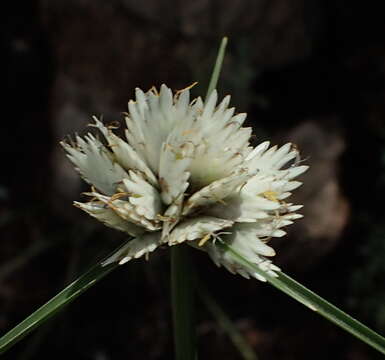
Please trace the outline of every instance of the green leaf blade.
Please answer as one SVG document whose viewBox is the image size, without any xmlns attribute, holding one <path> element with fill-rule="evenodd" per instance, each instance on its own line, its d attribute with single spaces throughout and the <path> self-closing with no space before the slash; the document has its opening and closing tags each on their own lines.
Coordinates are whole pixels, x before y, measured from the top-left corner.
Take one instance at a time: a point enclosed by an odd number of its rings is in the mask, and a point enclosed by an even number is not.
<svg viewBox="0 0 385 360">
<path fill-rule="evenodd" d="M 47 302 L 16 326 L 0 338 L 0 355 L 7 351 L 11 347 L 27 335 L 36 328 L 41 325 L 69 304 L 85 291 L 116 268 L 118 264 L 112 264 L 108 266 L 103 266 L 99 263 L 93 267 L 87 272 L 74 281 L 54 297 Z"/>
<path fill-rule="evenodd" d="M 385 338 L 380 335 L 368 327 L 352 317 L 301 284 L 282 272 L 278 272 L 278 277 L 271 276 L 254 264 L 250 262 L 224 242 L 222 245 L 233 257 L 237 261 L 242 265 L 247 267 L 265 278 L 268 282 L 279 290 L 283 292 L 315 312 L 319 314 L 377 350 L 385 355 Z"/>
</svg>

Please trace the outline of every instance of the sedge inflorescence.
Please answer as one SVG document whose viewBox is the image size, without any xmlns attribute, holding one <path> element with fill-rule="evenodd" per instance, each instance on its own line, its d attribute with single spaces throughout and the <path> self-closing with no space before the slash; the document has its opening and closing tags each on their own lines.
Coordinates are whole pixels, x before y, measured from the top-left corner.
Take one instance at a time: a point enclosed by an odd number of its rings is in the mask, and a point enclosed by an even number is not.
<svg viewBox="0 0 385 360">
<path fill-rule="evenodd" d="M 295 146 L 289 143 L 279 147 L 264 142 L 254 148 L 250 144 L 251 128 L 241 127 L 247 115 L 243 113 L 235 114 L 234 108 L 229 108 L 230 96 L 226 96 L 218 105 L 217 91 L 213 91 L 205 102 L 200 98 L 191 101 L 188 87 L 174 94 L 167 86 L 162 85 L 159 92 L 153 88 L 146 93 L 136 88 L 136 101 L 130 100 L 125 120 L 127 126 L 124 139 L 114 133 L 113 127 L 105 125 L 95 117 L 92 126 L 97 128 L 103 137 L 102 141 L 91 133 L 62 143 L 68 157 L 84 180 L 91 185 L 88 202 L 75 202 L 75 205 L 106 225 L 131 235 L 133 239 L 106 261 L 105 265 L 114 262 L 124 263 L 147 254 L 164 245 L 174 246 L 184 242 L 196 248 L 206 251 L 218 266 L 223 265 L 231 272 L 264 280 L 262 276 L 239 264 L 221 244 L 225 243 L 244 257 L 274 277 L 279 269 L 268 259 L 276 253 L 267 243 L 272 238 L 286 235 L 282 228 L 303 216 L 295 212 L 302 207 L 285 201 L 294 189 L 301 185 L 295 178 L 306 170 L 307 166 L 299 164 L 299 153 Z"/>
</svg>

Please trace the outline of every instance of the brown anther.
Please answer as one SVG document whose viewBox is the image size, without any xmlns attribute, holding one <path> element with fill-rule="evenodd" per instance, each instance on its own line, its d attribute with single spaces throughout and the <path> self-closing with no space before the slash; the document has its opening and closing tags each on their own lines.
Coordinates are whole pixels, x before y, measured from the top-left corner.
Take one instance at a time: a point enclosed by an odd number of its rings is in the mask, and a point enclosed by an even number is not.
<svg viewBox="0 0 385 360">
<path fill-rule="evenodd" d="M 108 205 L 112 207 L 112 204 L 111 203 L 116 200 L 123 197 L 129 196 L 129 193 L 125 192 L 119 192 L 121 193 L 117 193 L 111 196 L 108 202 Z"/>
<path fill-rule="evenodd" d="M 116 129 L 120 128 L 120 124 L 121 125 L 119 121 L 114 121 L 110 123 L 107 126 L 108 129 Z"/>
<path fill-rule="evenodd" d="M 159 96 L 159 93 L 156 87 L 154 86 L 153 86 L 148 90 L 157 96 Z"/>
<path fill-rule="evenodd" d="M 159 179 L 159 183 L 161 187 L 165 192 L 169 192 L 169 186 L 163 177 L 160 177 Z"/>
<path fill-rule="evenodd" d="M 156 215 L 157 219 L 159 219 L 161 221 L 168 222 L 172 219 L 169 217 L 158 214 Z"/>
<path fill-rule="evenodd" d="M 188 90 L 192 88 L 196 85 L 198 84 L 198 82 L 194 82 L 194 83 L 180 90 L 177 90 L 175 94 L 175 98 L 179 97 L 180 93 L 182 93 L 184 91 Z"/>
</svg>

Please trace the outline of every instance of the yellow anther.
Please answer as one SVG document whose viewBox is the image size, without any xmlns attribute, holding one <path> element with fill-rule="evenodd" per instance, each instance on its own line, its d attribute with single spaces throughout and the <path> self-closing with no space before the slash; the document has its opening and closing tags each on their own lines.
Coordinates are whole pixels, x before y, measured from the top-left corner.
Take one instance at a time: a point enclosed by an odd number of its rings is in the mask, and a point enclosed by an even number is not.
<svg viewBox="0 0 385 360">
<path fill-rule="evenodd" d="M 203 238 L 202 238 L 198 244 L 199 247 L 203 246 L 210 238 L 211 237 L 211 233 L 206 234 Z"/>
<path fill-rule="evenodd" d="M 182 132 L 182 136 L 184 136 L 196 133 L 197 129 L 188 129 L 190 130 L 186 130 Z"/>
<path fill-rule="evenodd" d="M 167 222 L 172 220 L 172 218 L 171 217 L 163 216 L 159 214 L 156 215 L 156 216 L 158 220 Z"/>
<path fill-rule="evenodd" d="M 121 193 L 117 193 L 113 195 L 112 195 L 109 201 L 110 202 L 111 202 L 120 198 L 124 197 L 129 196 L 129 193 L 125 192 L 119 192 Z"/>
<path fill-rule="evenodd" d="M 228 204 L 222 199 L 218 199 L 215 201 L 221 204 L 226 206 Z"/>
<path fill-rule="evenodd" d="M 168 143 L 166 143 L 165 146 L 166 148 L 170 149 L 170 150 L 175 156 L 175 160 L 181 160 L 185 158 L 185 157 L 183 153 L 184 152 L 178 151 L 178 148 L 176 148 L 172 145 Z"/>
<path fill-rule="evenodd" d="M 278 198 L 277 197 L 278 193 L 274 191 L 269 190 L 264 192 L 263 191 L 262 196 L 271 201 L 278 202 L 279 202 Z"/>
</svg>

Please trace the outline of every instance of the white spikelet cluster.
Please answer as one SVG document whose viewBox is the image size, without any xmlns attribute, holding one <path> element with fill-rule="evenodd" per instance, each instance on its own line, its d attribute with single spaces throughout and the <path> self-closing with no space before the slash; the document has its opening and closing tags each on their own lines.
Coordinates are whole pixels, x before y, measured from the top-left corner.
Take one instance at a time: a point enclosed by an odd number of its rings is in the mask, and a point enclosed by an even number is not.
<svg viewBox="0 0 385 360">
<path fill-rule="evenodd" d="M 279 147 L 269 147 L 269 142 L 264 142 L 254 148 L 250 146 L 251 128 L 242 127 L 246 114 L 235 114 L 234 108 L 229 108 L 230 96 L 226 96 L 218 105 L 217 92 L 213 91 L 205 103 L 200 97 L 190 102 L 189 88 L 173 94 L 167 86 L 162 85 L 159 93 L 154 88 L 145 93 L 136 88 L 136 101 L 129 100 L 126 121 L 125 140 L 115 134 L 112 129 L 94 117 L 94 125 L 104 137 L 102 141 L 90 133 L 73 141 L 62 143 L 68 157 L 84 180 L 91 185 L 88 202 L 75 202 L 75 205 L 108 226 L 124 232 L 134 237 L 126 246 L 107 260 L 105 264 L 117 262 L 121 264 L 149 253 L 164 244 L 175 245 L 185 242 L 208 253 L 218 266 L 224 265 L 229 271 L 246 277 L 253 276 L 264 281 L 264 278 L 237 263 L 220 244 L 225 242 L 248 260 L 273 276 L 280 270 L 267 259 L 276 253 L 267 243 L 271 238 L 286 235 L 282 228 L 302 216 L 295 211 L 302 207 L 285 201 L 301 183 L 293 180 L 309 167 L 299 164 L 299 155 L 297 149 L 289 143 Z"/>
</svg>

